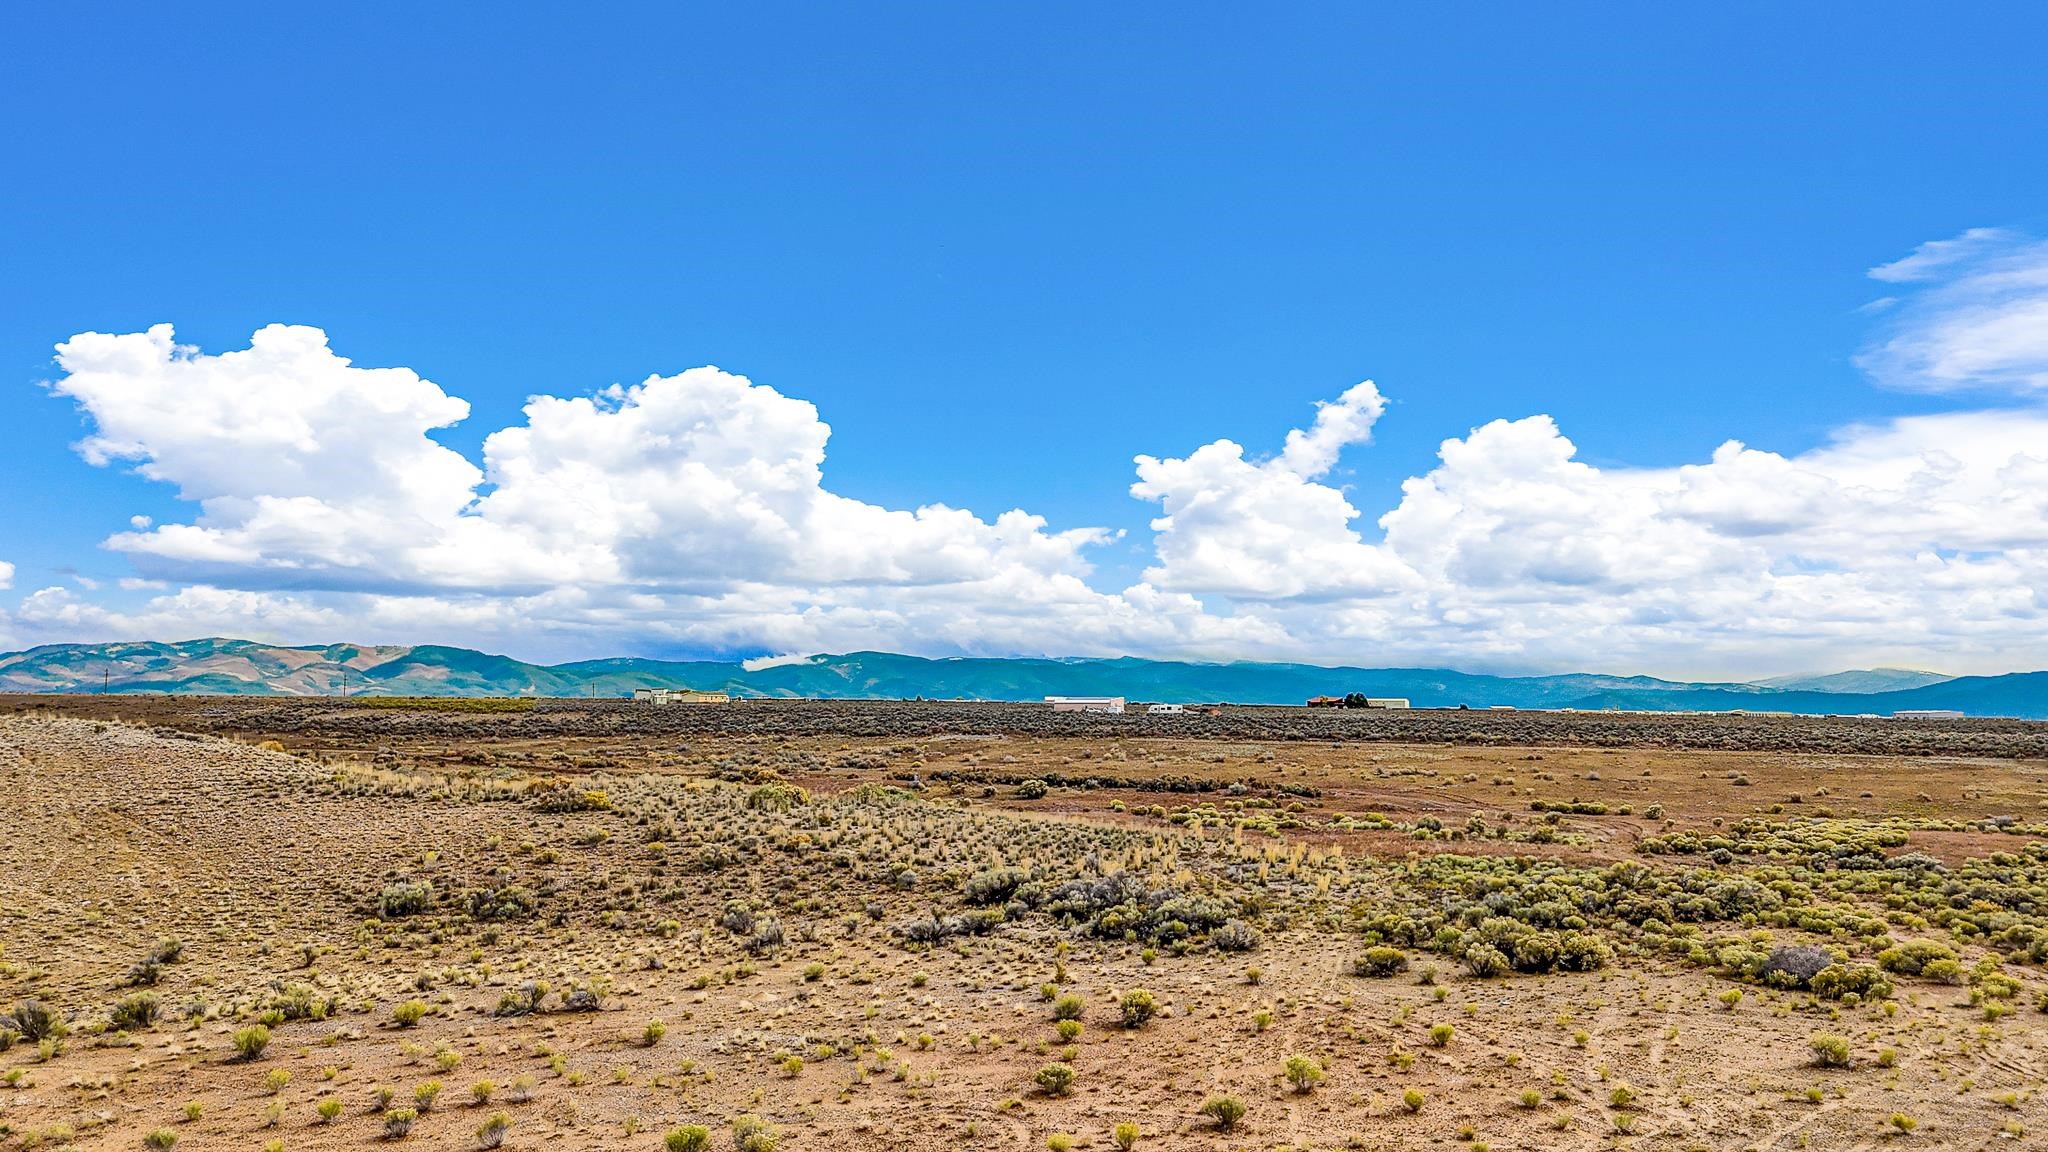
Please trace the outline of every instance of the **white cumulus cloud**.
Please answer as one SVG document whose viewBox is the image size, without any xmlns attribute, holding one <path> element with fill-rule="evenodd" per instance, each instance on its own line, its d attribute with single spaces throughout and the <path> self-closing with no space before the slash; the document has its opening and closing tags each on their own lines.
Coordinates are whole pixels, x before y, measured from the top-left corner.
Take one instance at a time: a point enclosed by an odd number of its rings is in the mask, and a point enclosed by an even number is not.
<svg viewBox="0 0 2048 1152">
<path fill-rule="evenodd" d="M 1043 519 L 1015 509 L 988 521 L 942 504 L 897 511 L 841 497 L 824 488 L 822 469 L 829 430 L 810 404 L 709 367 L 579 398 L 533 397 L 522 424 L 492 433 L 484 443 L 482 468 L 428 436 L 466 417 L 469 405 L 406 369 L 362 369 L 334 352 L 318 328 L 272 326 L 255 333 L 249 349 L 212 355 L 177 345 L 168 325 L 138 335 L 83 334 L 59 346 L 57 392 L 77 400 L 97 428 L 78 448 L 94 464 L 133 460 L 141 475 L 175 485 L 202 510 L 194 522 L 154 525 L 142 517 L 106 542 L 151 575 L 276 587 L 398 591 L 447 588 L 527 593 L 564 585 L 702 591 L 745 585 L 929 585 L 1087 573 L 1081 549 L 1106 537 L 1095 528 L 1048 532 Z"/>
<path fill-rule="evenodd" d="M 195 507 L 190 518 L 135 517 L 105 540 L 138 568 L 112 605 L 93 589 L 39 588 L 0 621 L 9 640 L 245 635 L 266 639 L 465 643 L 537 658 L 651 650 L 726 651 L 755 656 L 878 648 L 934 654 L 1115 654 L 1741 675 L 1888 663 L 1982 672 L 2043 665 L 2048 624 L 2048 248 L 2016 233 L 1987 230 L 1928 245 L 1873 274 L 1898 289 L 1862 362 L 1882 384 L 1930 391 L 1999 390 L 2003 405 L 1844 426 L 1823 446 L 1791 454 L 1730 440 L 1704 460 L 1666 468 L 1595 467 L 1548 415 L 1491 420 L 1443 442 L 1433 466 L 1404 482 L 1393 508 L 1365 508 L 1337 482 L 1345 453 L 1366 451 L 1388 404 L 1370 381 L 1318 406 L 1311 420 L 1261 451 L 1221 438 L 1174 457 L 1137 456 L 1131 495 L 1154 506 L 1150 561 L 1137 585 L 1098 589 L 1089 552 L 1116 537 L 1095 527 L 1058 528 L 1020 508 L 989 517 L 943 505 L 889 509 L 834 493 L 825 468 L 830 429 L 810 403 L 710 366 L 581 395 L 531 397 L 518 423 L 489 433 L 475 462 L 431 435 L 467 417 L 468 404 L 405 368 L 358 368 L 312 327 L 265 327 L 246 349 L 210 354 L 177 345 L 167 325 L 128 335 L 83 334 L 59 346 L 55 392 L 75 400 L 92 425 L 80 454 L 172 486 Z"/>
<path fill-rule="evenodd" d="M 1160 503 L 1163 515 L 1152 521 L 1158 562 L 1144 576 L 1158 588 L 1187 593 L 1264 600 L 1285 598 L 1383 595 L 1407 587 L 1414 576 L 1361 539 L 1350 523 L 1360 514 L 1339 490 L 1319 482 L 1345 446 L 1365 443 L 1386 405 L 1374 384 L 1368 381 L 1352 387 L 1335 402 L 1321 406 L 1310 429 L 1288 432 L 1282 453 L 1267 460 L 1248 459 L 1244 447 L 1226 438 L 1203 446 L 1184 458 L 1137 457 L 1132 496 Z"/>
<path fill-rule="evenodd" d="M 578 397 L 533 396 L 521 422 L 486 437 L 480 467 L 428 435 L 465 417 L 468 405 L 409 370 L 360 368 L 333 351 L 321 330 L 273 325 L 256 333 L 247 349 L 211 355 L 177 343 L 168 325 L 139 334 L 81 334 L 59 346 L 56 393 L 75 399 L 96 429 L 78 448 L 92 464 L 127 463 L 199 505 L 191 522 L 161 524 L 139 515 L 105 544 L 130 556 L 146 578 L 179 586 L 138 606 L 116 611 L 53 589 L 30 595 L 18 619 L 52 633 L 142 635 L 216 630 L 263 636 L 313 636 L 321 626 L 403 639 L 430 635 L 582 654 L 597 645 L 808 651 L 887 646 L 943 651 L 1106 653 L 1258 636 L 1263 626 L 1208 617 L 1191 597 L 1104 594 L 1091 587 L 1085 550 L 1112 537 L 1098 528 L 1050 529 L 1043 518 L 1017 508 L 987 519 L 941 504 L 898 510 L 847 498 L 827 488 L 823 469 L 830 430 L 811 404 L 709 366 Z"/>
</svg>

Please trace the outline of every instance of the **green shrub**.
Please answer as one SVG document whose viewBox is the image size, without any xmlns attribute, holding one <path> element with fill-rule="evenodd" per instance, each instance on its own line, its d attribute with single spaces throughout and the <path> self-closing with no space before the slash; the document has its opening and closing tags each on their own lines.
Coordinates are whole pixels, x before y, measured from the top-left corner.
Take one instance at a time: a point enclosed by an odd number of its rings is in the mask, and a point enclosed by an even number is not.
<svg viewBox="0 0 2048 1152">
<path fill-rule="evenodd" d="M 1141 1027 L 1153 1017 L 1157 1009 L 1156 999 L 1149 990 L 1138 988 L 1127 992 L 1120 1000 L 1120 1009 L 1122 1021 L 1125 1027 L 1134 1029 Z"/>
<path fill-rule="evenodd" d="M 707 1127 L 694 1124 L 684 1124 L 671 1129 L 664 1135 L 664 1147 L 667 1152 L 704 1152 L 708 1145 L 710 1133 Z"/>
<path fill-rule="evenodd" d="M 1957 960 L 1943 958 L 1928 961 L 1920 971 L 1925 978 L 1948 984 L 1962 984 L 1965 978 L 1965 971 Z"/>
<path fill-rule="evenodd" d="M 1511 964 L 1505 953 L 1490 945 L 1481 943 L 1471 946 L 1465 952 L 1463 959 L 1468 971 L 1477 978 L 1486 979 L 1501 976 L 1510 970 Z"/>
<path fill-rule="evenodd" d="M 1009 901 L 1018 888 L 1031 880 L 1031 872 L 1023 867 L 1005 866 L 982 871 L 968 878 L 964 886 L 963 897 L 967 903 L 975 905 L 998 905 Z"/>
<path fill-rule="evenodd" d="M 1297 1093 L 1305 1094 L 1313 1090 L 1325 1077 L 1324 1069 L 1315 1061 L 1299 1055 L 1288 1058 L 1285 1063 L 1284 1074 Z"/>
<path fill-rule="evenodd" d="M 110 1027 L 120 1030 L 147 1029 L 156 1022 L 160 1014 L 160 1002 L 156 994 L 151 992 L 140 992 L 123 997 L 110 1012 Z"/>
<path fill-rule="evenodd" d="M 774 1152 L 779 1139 L 777 1132 L 765 1121 L 753 1114 L 745 1114 L 733 1120 L 734 1140 L 736 1152 Z"/>
<path fill-rule="evenodd" d="M 1201 1107 L 1201 1114 L 1213 1120 L 1219 1130 L 1227 1132 L 1233 1130 L 1246 1113 L 1247 1109 L 1243 1101 L 1233 1096 L 1219 1095 L 1208 1098 Z"/>
<path fill-rule="evenodd" d="M 429 883 L 401 880 L 385 887 L 380 894 L 377 904 L 377 913 L 383 919 L 396 919 L 421 914 L 429 910 L 433 901 L 433 889 Z"/>
<path fill-rule="evenodd" d="M 1077 994 L 1068 993 L 1059 996 L 1055 999 L 1053 1007 L 1053 1016 L 1056 1022 L 1079 1021 L 1085 1012 L 1086 1003 L 1084 998 Z"/>
<path fill-rule="evenodd" d="M 1824 1033 L 1818 1033 L 1810 1037 L 1809 1043 L 1814 1055 L 1816 1063 L 1824 1067 L 1847 1067 L 1850 1061 L 1850 1045 L 1847 1039 L 1839 1035 Z"/>
<path fill-rule="evenodd" d="M 747 795 L 747 806 L 751 809 L 770 812 L 788 812 L 795 808 L 807 805 L 810 801 L 809 793 L 803 788 L 780 781 L 771 781 L 755 788 Z"/>
<path fill-rule="evenodd" d="M 471 919 L 482 922 L 501 922 L 523 920 L 533 916 L 538 906 L 538 896 L 531 890 L 517 884 L 502 884 L 493 887 L 469 890 L 462 897 L 463 906 Z"/>
<path fill-rule="evenodd" d="M 1051 1096 L 1064 1096 L 1069 1090 L 1076 1077 L 1075 1069 L 1069 1064 L 1058 1062 L 1043 1066 L 1034 1076 L 1034 1081 L 1045 1094 Z"/>
<path fill-rule="evenodd" d="M 1878 968 L 1867 965 L 1852 965 L 1835 964 L 1814 975 L 1810 982 L 1810 989 L 1817 998 L 1825 1000 L 1841 1000 L 1845 996 L 1853 994 L 1863 999 L 1887 999 L 1894 993 L 1893 985 Z"/>
<path fill-rule="evenodd" d="M 429 1005 L 417 999 L 402 1002 L 394 1007 L 392 1017 L 395 1024 L 401 1028 L 413 1028 L 429 1013 Z"/>
<path fill-rule="evenodd" d="M 238 1059 L 245 1061 L 252 1061 L 261 1057 L 271 1038 L 270 1029 L 262 1024 L 256 1024 L 234 1031 L 231 1038 L 233 1047 Z"/>
<path fill-rule="evenodd" d="M 1955 953 L 1946 945 L 1933 941 L 1916 940 L 1903 942 L 1881 951 L 1876 958 L 1879 967 L 1886 971 L 1908 976 L 1922 975 L 1928 964 L 1938 961 L 1956 961 Z"/>
<path fill-rule="evenodd" d="M 1385 977 L 1407 969 L 1409 964 L 1408 955 L 1396 948 L 1381 945 L 1368 948 L 1353 960 L 1353 970 L 1355 975 L 1367 977 Z"/>
<path fill-rule="evenodd" d="M 496 1149 L 502 1145 L 511 1126 L 511 1119 L 507 1113 L 499 1112 L 493 1114 L 476 1129 L 475 1134 L 480 1149 Z"/>
</svg>

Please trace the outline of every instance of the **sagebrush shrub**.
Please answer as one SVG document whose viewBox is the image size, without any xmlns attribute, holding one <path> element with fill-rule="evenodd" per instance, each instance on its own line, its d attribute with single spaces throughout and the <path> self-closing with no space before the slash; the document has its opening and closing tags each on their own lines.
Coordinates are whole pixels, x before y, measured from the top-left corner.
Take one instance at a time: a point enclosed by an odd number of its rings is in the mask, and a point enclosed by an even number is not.
<svg viewBox="0 0 2048 1152">
<path fill-rule="evenodd" d="M 480 1149 L 496 1149 L 502 1145 L 511 1126 L 511 1118 L 507 1113 L 499 1112 L 493 1114 L 479 1126 L 475 1133 Z"/>
<path fill-rule="evenodd" d="M 1409 962 L 1407 955 L 1399 949 L 1383 945 L 1368 948 L 1353 960 L 1353 970 L 1356 975 L 1371 977 L 1385 977 L 1407 969 Z"/>
<path fill-rule="evenodd" d="M 702 1125 L 686 1124 L 671 1129 L 664 1135 L 664 1147 L 667 1152 L 704 1152 L 708 1145 L 710 1133 L 708 1128 Z"/>
<path fill-rule="evenodd" d="M 1839 1035 L 1824 1033 L 1817 1033 L 1811 1037 L 1809 1043 L 1814 1055 L 1816 1063 L 1824 1067 L 1847 1067 L 1850 1061 L 1850 1045 L 1847 1039 Z"/>
<path fill-rule="evenodd" d="M 1233 1096 L 1220 1095 L 1208 1098 L 1201 1107 L 1201 1114 L 1214 1120 L 1218 1129 L 1227 1132 L 1233 1130 L 1246 1113 L 1247 1108 L 1243 1101 Z"/>
<path fill-rule="evenodd" d="M 1805 989 L 1809 987 L 1814 977 L 1836 963 L 1834 955 L 1824 948 L 1807 945 L 1793 945 L 1773 948 L 1757 975 L 1765 982 L 1780 987 Z"/>
<path fill-rule="evenodd" d="M 122 998 L 110 1011 L 110 1026 L 122 1030 L 150 1028 L 160 1017 L 160 1001 L 156 994 L 151 992 L 139 992 Z"/>
<path fill-rule="evenodd" d="M 1284 1072 L 1286 1078 L 1297 1093 L 1305 1094 L 1313 1090 L 1325 1077 L 1325 1073 L 1320 1064 L 1309 1058 L 1297 1055 L 1288 1058 L 1285 1063 Z"/>
<path fill-rule="evenodd" d="M 1511 964 L 1507 955 L 1497 948 L 1487 944 L 1476 944 L 1466 949 L 1463 959 L 1468 971 L 1476 977 L 1487 979 L 1504 975 L 1510 970 Z"/>
<path fill-rule="evenodd" d="M 1069 1064 L 1058 1062 L 1042 1066 L 1034 1076 L 1034 1081 L 1043 1092 L 1050 1096 L 1063 1096 L 1069 1091 L 1076 1077 L 1075 1069 Z"/>
<path fill-rule="evenodd" d="M 778 1133 L 767 1122 L 752 1114 L 745 1114 L 733 1120 L 734 1141 L 736 1152 L 775 1152 L 779 1139 Z"/>
<path fill-rule="evenodd" d="M 257 1024 L 234 1031 L 231 1038 L 232 1044 L 238 1059 L 245 1061 L 252 1061 L 261 1057 L 271 1040 L 271 1034 L 268 1026 Z"/>
<path fill-rule="evenodd" d="M 380 894 L 377 903 L 377 914 L 385 919 L 396 919 L 422 914 L 430 909 L 433 901 L 433 889 L 429 883 L 401 880 L 385 887 Z"/>
<path fill-rule="evenodd" d="M 21 1039 L 34 1043 L 63 1036 L 64 1026 L 62 1019 L 36 999 L 26 999 L 19 1002 L 7 1016 L 0 1019 L 0 1028 L 18 1035 Z"/>
<path fill-rule="evenodd" d="M 1149 990 L 1138 988 L 1126 993 L 1121 999 L 1119 1004 L 1122 1020 L 1125 1028 L 1140 1028 L 1153 1017 L 1157 1009 L 1156 999 Z"/>
<path fill-rule="evenodd" d="M 1262 944 L 1262 935 L 1243 920 L 1232 918 L 1209 932 L 1208 939 L 1211 947 L 1221 952 L 1232 953 L 1252 951 Z"/>
</svg>

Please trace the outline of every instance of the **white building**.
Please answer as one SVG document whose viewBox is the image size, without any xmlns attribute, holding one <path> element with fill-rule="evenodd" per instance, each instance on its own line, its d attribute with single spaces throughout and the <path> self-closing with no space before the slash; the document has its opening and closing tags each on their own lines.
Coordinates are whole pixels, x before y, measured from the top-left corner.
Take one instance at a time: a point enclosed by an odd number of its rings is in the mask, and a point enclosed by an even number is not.
<svg viewBox="0 0 2048 1152">
<path fill-rule="evenodd" d="M 1410 700 L 1406 698 L 1366 698 L 1366 708 L 1404 710 L 1410 709 Z"/>
<path fill-rule="evenodd" d="M 1965 719 L 1965 714 L 1960 710 L 1929 709 L 1925 710 L 1907 710 L 1895 711 L 1892 718 L 1918 720 L 1932 720 Z"/>
<path fill-rule="evenodd" d="M 1125 699 L 1121 697 L 1083 697 L 1047 696 L 1044 701 L 1056 712 L 1087 712 L 1121 714 L 1125 707 Z"/>
<path fill-rule="evenodd" d="M 1179 715 L 1184 713 L 1184 705 L 1178 704 L 1155 703 L 1148 706 L 1146 710 L 1148 715 Z"/>
<path fill-rule="evenodd" d="M 660 704 L 724 704 L 730 701 L 729 693 L 722 692 L 710 692 L 685 689 L 655 688 L 640 688 L 634 690 L 632 698 L 637 702 Z"/>
</svg>

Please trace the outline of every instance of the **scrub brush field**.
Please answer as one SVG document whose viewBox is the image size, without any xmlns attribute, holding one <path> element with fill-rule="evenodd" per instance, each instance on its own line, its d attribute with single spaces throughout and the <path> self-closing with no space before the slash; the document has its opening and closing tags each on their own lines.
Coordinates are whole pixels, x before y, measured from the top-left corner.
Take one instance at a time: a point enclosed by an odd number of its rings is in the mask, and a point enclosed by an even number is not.
<svg viewBox="0 0 2048 1152">
<path fill-rule="evenodd" d="M 722 709 L 462 707 L 12 697 L 0 714 L 0 1148 L 1055 1149 L 2026 1148 L 2048 1129 L 2039 1090 L 2048 1070 L 2048 767 L 2035 726 L 1894 731 L 1856 746 L 1808 723 L 1745 717 L 1738 740 L 1658 740 L 1638 717 L 1541 716 L 1509 742 L 1439 728 L 1352 730 L 1295 709 L 1169 725 L 974 707 L 737 705 Z"/>
</svg>

